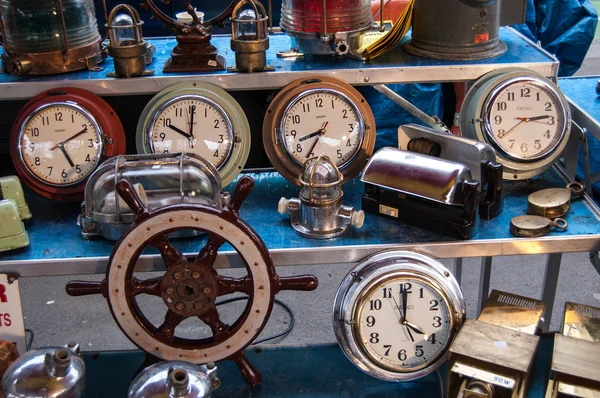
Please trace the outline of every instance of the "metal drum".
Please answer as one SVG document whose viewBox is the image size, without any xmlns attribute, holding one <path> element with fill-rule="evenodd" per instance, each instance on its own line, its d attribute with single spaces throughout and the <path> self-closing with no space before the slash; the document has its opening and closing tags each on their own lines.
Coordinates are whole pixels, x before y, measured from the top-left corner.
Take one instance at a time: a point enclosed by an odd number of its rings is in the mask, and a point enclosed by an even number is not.
<svg viewBox="0 0 600 398">
<path fill-rule="evenodd" d="M 361 47 L 363 34 L 370 28 L 372 20 L 371 4 L 370 0 L 283 0 L 280 27 L 293 38 L 292 48 L 306 54 L 321 55 L 330 55 L 335 54 L 344 55 Z"/>
<path fill-rule="evenodd" d="M 522 0 L 449 0 L 441 2 L 437 0 L 415 0 L 413 13 L 412 30 L 412 38 L 404 47 L 406 51 L 415 55 L 428 58 L 454 60 L 468 60 L 489 58 L 503 54 L 507 49 L 506 44 L 499 40 L 499 26 L 523 22 L 525 8 Z"/>
<path fill-rule="evenodd" d="M 93 0 L 0 0 L 0 22 L 3 44 L 6 55 L 2 55 L 4 69 L 14 75 L 39 74 L 54 74 L 87 68 L 96 69 L 98 63 L 102 61 L 100 39 Z"/>
</svg>

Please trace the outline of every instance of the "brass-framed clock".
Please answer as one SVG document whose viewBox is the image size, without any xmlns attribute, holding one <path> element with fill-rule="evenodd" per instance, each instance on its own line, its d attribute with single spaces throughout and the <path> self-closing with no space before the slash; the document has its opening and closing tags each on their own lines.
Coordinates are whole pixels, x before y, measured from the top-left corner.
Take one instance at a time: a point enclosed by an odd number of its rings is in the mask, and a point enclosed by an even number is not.
<svg viewBox="0 0 600 398">
<path fill-rule="evenodd" d="M 353 179 L 363 168 L 374 149 L 376 134 L 374 115 L 364 97 L 354 88 L 341 80 L 324 76 L 297 80 L 284 87 L 271 102 L 263 123 L 263 143 L 268 157 L 272 164 L 283 177 L 300 186 L 299 178 L 305 162 L 313 156 L 325 155 L 334 161 L 344 178 L 344 183 Z"/>
</svg>

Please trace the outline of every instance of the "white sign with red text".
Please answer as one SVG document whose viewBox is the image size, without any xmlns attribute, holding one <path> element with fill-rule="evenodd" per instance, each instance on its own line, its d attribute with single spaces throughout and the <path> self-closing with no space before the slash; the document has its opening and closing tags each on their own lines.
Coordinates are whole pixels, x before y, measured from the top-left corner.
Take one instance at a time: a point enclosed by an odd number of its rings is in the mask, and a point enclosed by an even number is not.
<svg viewBox="0 0 600 398">
<path fill-rule="evenodd" d="M 19 285 L 17 278 L 10 283 L 6 274 L 0 274 L 0 340 L 7 340 L 16 344 L 18 351 L 22 356 L 26 351 L 24 324 Z"/>
</svg>

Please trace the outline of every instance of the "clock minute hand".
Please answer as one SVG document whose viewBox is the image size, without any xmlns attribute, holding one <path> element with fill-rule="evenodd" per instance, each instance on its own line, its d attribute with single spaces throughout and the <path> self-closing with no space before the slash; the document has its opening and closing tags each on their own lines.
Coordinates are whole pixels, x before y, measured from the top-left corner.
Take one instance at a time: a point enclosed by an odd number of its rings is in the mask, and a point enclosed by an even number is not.
<svg viewBox="0 0 600 398">
<path fill-rule="evenodd" d="M 172 125 L 168 125 L 169 128 L 180 134 L 189 139 L 192 138 L 189 134 L 186 133 L 182 130 Z"/>
<path fill-rule="evenodd" d="M 87 127 L 82 130 L 74 135 L 68 138 L 61 142 L 58 142 L 54 147 L 50 148 L 50 150 L 54 150 L 54 149 L 58 148 L 68 142 L 87 132 Z"/>
</svg>

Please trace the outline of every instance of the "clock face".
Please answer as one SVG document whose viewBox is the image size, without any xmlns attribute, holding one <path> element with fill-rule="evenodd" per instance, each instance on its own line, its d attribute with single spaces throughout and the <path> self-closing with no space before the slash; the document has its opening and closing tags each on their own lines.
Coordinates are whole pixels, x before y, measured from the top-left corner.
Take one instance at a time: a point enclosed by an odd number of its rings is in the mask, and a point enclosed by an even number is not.
<svg viewBox="0 0 600 398">
<path fill-rule="evenodd" d="M 492 97 L 487 107 L 487 116 L 485 124 L 485 129 L 493 145 L 508 157 L 516 160 L 529 161 L 540 159 L 552 153 L 559 144 L 566 132 L 565 109 L 552 89 L 546 85 L 533 80 L 522 80 L 507 84 L 499 89 Z"/>
<path fill-rule="evenodd" d="M 76 184 L 88 177 L 98 164 L 102 154 L 102 135 L 97 123 L 89 113 L 79 106 L 65 102 L 46 105 L 33 112 L 23 125 L 18 139 L 20 156 L 27 170 L 37 179 L 47 184 L 57 186 L 67 186 Z"/>
<path fill-rule="evenodd" d="M 428 366 L 444 355 L 450 343 L 452 331 L 451 315 L 446 301 L 436 288 L 420 279 L 407 277 L 396 277 L 376 284 L 359 303 L 356 313 L 356 340 L 366 355 L 378 366 L 394 372 L 407 373 L 416 371 Z"/>
<path fill-rule="evenodd" d="M 344 95 L 333 90 L 310 90 L 292 101 L 282 116 L 280 129 L 286 151 L 298 164 L 302 165 L 311 157 L 322 155 L 326 155 L 341 169 L 351 161 L 361 147 L 365 130 L 365 124 L 362 117 L 354 104 Z"/>
<path fill-rule="evenodd" d="M 175 98 L 168 102 L 158 110 L 150 127 L 148 135 L 151 151 L 157 153 L 189 152 L 197 154 L 212 163 L 217 169 L 225 164 L 231 153 L 233 142 L 233 129 L 230 119 L 221 107 L 211 100 L 198 95 L 190 95 Z"/>
</svg>

